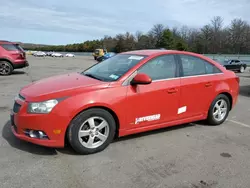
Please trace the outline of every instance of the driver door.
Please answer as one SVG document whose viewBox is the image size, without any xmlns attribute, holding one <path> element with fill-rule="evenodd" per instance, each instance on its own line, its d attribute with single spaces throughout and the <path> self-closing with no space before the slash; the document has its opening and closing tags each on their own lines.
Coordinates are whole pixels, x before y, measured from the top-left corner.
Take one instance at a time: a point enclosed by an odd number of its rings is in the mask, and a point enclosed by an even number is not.
<svg viewBox="0 0 250 188">
<path fill-rule="evenodd" d="M 145 73 L 152 78 L 152 83 L 147 85 L 134 85 L 136 86 L 129 85 L 127 91 L 127 105 L 126 109 L 127 119 L 127 123 L 131 129 L 135 128 L 151 126 L 156 125 L 167 122 L 173 121 L 177 119 L 177 114 L 179 106 L 180 94 L 180 79 L 178 76 L 178 66 L 174 55 L 162 55 L 150 60 L 141 67 L 139 68 L 138 73 Z"/>
</svg>

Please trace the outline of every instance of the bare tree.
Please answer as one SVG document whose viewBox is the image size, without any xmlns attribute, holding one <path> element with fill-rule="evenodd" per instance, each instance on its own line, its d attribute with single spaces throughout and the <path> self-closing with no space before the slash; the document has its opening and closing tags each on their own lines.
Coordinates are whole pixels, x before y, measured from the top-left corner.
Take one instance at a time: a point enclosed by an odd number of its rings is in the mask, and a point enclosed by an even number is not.
<svg viewBox="0 0 250 188">
<path fill-rule="evenodd" d="M 219 16 L 215 16 L 211 21 L 211 26 L 213 34 L 212 37 L 212 51 L 213 53 L 217 53 L 221 51 L 222 43 L 221 34 L 223 26 L 223 19 Z"/>
<path fill-rule="evenodd" d="M 163 24 L 157 24 L 153 26 L 153 28 L 149 31 L 149 35 L 153 36 L 155 40 L 156 46 L 157 47 L 159 46 L 160 42 L 161 39 L 164 31 L 164 27 L 165 28 Z"/>
<path fill-rule="evenodd" d="M 230 30 L 229 28 L 230 34 L 231 44 L 234 51 L 234 53 L 239 53 L 242 49 L 242 48 L 246 47 L 248 38 L 249 27 L 246 21 L 244 21 L 240 19 L 233 19 L 231 23 Z"/>
<path fill-rule="evenodd" d="M 213 36 L 213 32 L 211 26 L 209 25 L 205 25 L 205 26 L 201 28 L 201 40 L 203 47 L 203 53 L 208 53 L 208 52 L 211 47 L 210 47 L 212 40 Z"/>
</svg>

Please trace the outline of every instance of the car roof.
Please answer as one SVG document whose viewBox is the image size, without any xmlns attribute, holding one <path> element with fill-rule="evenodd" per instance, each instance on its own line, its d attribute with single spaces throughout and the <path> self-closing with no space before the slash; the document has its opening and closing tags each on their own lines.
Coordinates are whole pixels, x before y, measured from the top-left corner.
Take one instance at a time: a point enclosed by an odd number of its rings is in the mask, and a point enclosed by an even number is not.
<svg viewBox="0 0 250 188">
<path fill-rule="evenodd" d="M 228 60 L 231 61 L 241 61 L 237 59 L 230 59 L 232 60 Z"/>
<path fill-rule="evenodd" d="M 17 44 L 14 42 L 12 42 L 4 40 L 0 40 L 0 44 Z"/>
<path fill-rule="evenodd" d="M 152 49 L 148 49 L 146 50 L 140 50 L 130 51 L 120 53 L 122 54 L 127 54 L 142 55 L 148 56 L 155 55 L 165 54 L 172 53 L 176 53 L 191 54 L 195 54 L 195 53 L 184 51 L 172 50 L 168 50 Z M 197 53 L 196 55 L 198 55 Z"/>
</svg>

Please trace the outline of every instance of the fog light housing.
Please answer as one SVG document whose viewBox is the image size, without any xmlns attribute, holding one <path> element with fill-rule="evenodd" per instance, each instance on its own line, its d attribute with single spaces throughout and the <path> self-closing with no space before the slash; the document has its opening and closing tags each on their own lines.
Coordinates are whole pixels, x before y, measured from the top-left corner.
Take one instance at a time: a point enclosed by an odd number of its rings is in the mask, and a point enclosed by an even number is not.
<svg viewBox="0 0 250 188">
<path fill-rule="evenodd" d="M 33 138 L 42 139 L 49 139 L 45 132 L 44 132 L 40 130 L 34 130 L 26 129 L 24 132 L 26 136 Z"/>
</svg>

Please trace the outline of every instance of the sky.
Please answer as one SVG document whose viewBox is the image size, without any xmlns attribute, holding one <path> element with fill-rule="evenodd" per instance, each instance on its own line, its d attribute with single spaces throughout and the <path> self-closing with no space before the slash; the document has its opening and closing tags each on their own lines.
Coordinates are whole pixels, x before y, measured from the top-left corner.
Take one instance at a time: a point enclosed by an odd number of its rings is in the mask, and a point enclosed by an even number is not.
<svg viewBox="0 0 250 188">
<path fill-rule="evenodd" d="M 134 33 L 139 30 L 143 32 L 149 31 L 154 24 L 160 23 L 170 27 L 180 27 L 184 25 L 191 27 L 200 27 L 208 23 L 215 16 L 221 16 L 224 20 L 224 24 L 228 25 L 233 18 L 240 18 L 249 22 L 250 18 L 250 0 L 105 0 L 20 0 L 0 0 L 0 40 L 6 40 L 42 44 L 62 44 L 79 43 L 88 40 L 99 39 L 106 35 L 114 36 L 119 33 L 124 33 L 127 31 Z"/>
</svg>

